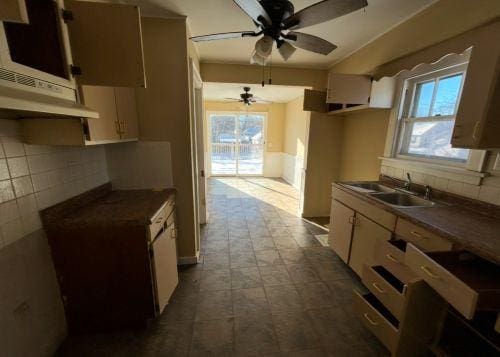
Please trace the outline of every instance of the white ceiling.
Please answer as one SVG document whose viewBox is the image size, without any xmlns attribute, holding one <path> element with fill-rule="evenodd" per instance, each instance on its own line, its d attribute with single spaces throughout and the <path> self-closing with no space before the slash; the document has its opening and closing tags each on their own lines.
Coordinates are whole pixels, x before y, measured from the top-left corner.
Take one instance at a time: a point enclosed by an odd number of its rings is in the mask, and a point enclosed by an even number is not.
<svg viewBox="0 0 500 357">
<path fill-rule="evenodd" d="M 319 25 L 309 27 L 300 31 L 322 37 L 337 45 L 337 49 L 327 56 L 316 54 L 299 49 L 286 64 L 295 67 L 307 67 L 326 68 L 343 58 L 385 32 L 389 29 L 412 16 L 437 0 L 368 0 L 368 6 L 365 10 L 361 10 Z M 124 2 L 138 3 L 141 7 L 142 13 L 148 16 L 159 16 L 168 15 L 173 13 L 187 16 L 191 31 L 193 36 L 220 32 L 243 31 L 254 30 L 255 26 L 249 17 L 231 0 L 113 0 L 117 2 Z M 203 62 L 249 63 L 250 55 L 254 47 L 255 38 L 245 38 L 197 43 L 197 49 Z M 292 0 L 296 12 L 305 7 L 321 0 Z M 273 53 L 273 63 L 284 64 L 276 49 Z"/>
<path fill-rule="evenodd" d="M 303 95 L 305 87 L 272 85 L 266 85 L 265 87 L 255 84 L 239 84 L 217 83 L 204 82 L 203 87 L 203 99 L 211 101 L 227 101 L 226 98 L 239 98 L 240 94 L 244 92 L 243 87 L 247 86 L 251 88 L 250 93 L 261 99 L 275 103 L 287 103 Z"/>
</svg>

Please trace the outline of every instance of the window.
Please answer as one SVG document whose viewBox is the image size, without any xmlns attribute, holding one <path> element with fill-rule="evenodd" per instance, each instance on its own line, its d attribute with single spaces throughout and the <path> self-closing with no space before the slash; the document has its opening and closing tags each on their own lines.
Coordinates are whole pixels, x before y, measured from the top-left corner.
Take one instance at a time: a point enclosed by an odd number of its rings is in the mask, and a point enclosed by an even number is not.
<svg viewBox="0 0 500 357">
<path fill-rule="evenodd" d="M 465 165 L 469 157 L 470 151 L 466 149 L 456 149 L 451 147 L 451 137 L 466 71 L 466 64 L 460 65 L 405 80 L 405 89 L 406 93 L 402 105 L 400 128 L 401 137 L 399 145 L 398 156 L 429 161 L 436 161 L 448 164 Z"/>
</svg>

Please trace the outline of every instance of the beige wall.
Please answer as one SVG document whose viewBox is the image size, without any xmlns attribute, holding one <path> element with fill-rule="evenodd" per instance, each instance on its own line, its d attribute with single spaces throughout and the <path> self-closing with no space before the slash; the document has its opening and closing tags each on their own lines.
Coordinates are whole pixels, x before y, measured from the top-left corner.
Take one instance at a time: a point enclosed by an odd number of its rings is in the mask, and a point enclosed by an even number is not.
<svg viewBox="0 0 500 357">
<path fill-rule="evenodd" d="M 204 104 L 205 111 L 223 111 L 244 112 L 248 111 L 261 112 L 267 112 L 267 131 L 266 152 L 283 152 L 283 139 L 285 116 L 285 104 L 281 103 L 263 104 L 253 104 L 250 108 L 240 103 L 225 102 L 205 101 Z"/>
<path fill-rule="evenodd" d="M 500 16 L 500 0 L 440 0 L 414 17 L 398 26 L 332 67 L 338 73 L 368 73 L 380 65 L 438 43 L 471 29 Z"/>
<path fill-rule="evenodd" d="M 190 112 L 187 32 L 185 19 L 142 18 L 142 24 L 146 72 L 148 84 L 146 89 L 137 89 L 136 94 L 139 118 L 140 137 L 141 141 L 170 141 L 173 184 L 178 191 L 177 200 L 177 217 L 179 234 L 177 243 L 179 256 L 184 257 L 193 257 L 196 252 L 196 227 L 194 215 L 193 176 L 191 158 Z M 166 157 L 165 164 L 169 163 Z"/>
<path fill-rule="evenodd" d="M 303 111 L 303 103 L 304 97 L 302 96 L 286 104 L 284 132 L 284 139 L 283 152 L 293 156 L 297 155 L 303 158 L 305 155 L 307 128 L 310 115 L 310 112 Z"/>
<path fill-rule="evenodd" d="M 344 118 L 344 126 L 342 136 L 342 159 L 340 169 L 340 180 L 344 181 L 359 180 L 377 180 L 380 172 L 380 161 L 378 158 L 384 155 L 385 138 L 387 131 L 390 111 L 386 110 L 353 114 Z"/>
<path fill-rule="evenodd" d="M 304 198 L 303 216 L 308 217 L 329 216 L 331 195 L 331 183 L 339 180 L 339 174 L 341 158 L 341 152 L 343 129 L 343 119 L 319 113 L 311 112 L 310 123 L 306 175 L 304 191 L 305 200 Z"/>
</svg>

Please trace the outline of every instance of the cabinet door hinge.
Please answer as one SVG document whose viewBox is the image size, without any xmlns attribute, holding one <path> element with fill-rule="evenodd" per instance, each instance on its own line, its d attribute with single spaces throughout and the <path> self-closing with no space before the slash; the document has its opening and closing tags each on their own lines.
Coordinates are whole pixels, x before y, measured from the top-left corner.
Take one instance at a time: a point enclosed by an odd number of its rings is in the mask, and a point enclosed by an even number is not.
<svg viewBox="0 0 500 357">
<path fill-rule="evenodd" d="M 63 8 L 61 12 L 62 14 L 62 18 L 64 21 L 66 23 L 74 20 L 74 16 L 72 12 L 68 10 L 64 9 Z"/>
</svg>

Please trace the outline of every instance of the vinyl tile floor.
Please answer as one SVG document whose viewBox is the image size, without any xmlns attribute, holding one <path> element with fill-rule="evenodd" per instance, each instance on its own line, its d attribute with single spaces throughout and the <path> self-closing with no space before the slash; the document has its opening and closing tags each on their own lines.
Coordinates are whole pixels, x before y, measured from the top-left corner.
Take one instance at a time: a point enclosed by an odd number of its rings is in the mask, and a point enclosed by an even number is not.
<svg viewBox="0 0 500 357">
<path fill-rule="evenodd" d="M 313 236 L 324 232 L 321 228 L 304 221 L 297 214 L 299 206 L 297 190 L 281 180 L 262 178 L 210 178 L 207 189 L 209 223 L 202 228 L 201 261 L 198 265 L 180 267 L 179 284 L 163 314 L 146 330 L 68 337 L 56 354 L 62 356 L 389 356 L 388 352 L 371 333 L 362 326 L 351 310 L 352 290 L 366 291 L 355 275 L 328 247 L 323 247 Z"/>
</svg>

